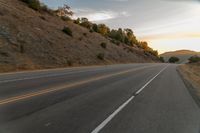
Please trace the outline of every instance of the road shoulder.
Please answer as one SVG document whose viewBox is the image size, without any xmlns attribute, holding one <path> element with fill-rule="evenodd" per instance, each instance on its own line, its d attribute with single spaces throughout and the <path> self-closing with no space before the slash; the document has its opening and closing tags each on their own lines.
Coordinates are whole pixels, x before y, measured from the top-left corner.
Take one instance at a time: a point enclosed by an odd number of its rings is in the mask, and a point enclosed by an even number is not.
<svg viewBox="0 0 200 133">
<path fill-rule="evenodd" d="M 177 70 L 181 78 L 188 89 L 190 93 L 199 107 L 200 107 L 200 84 L 199 79 L 200 81 L 200 74 L 199 76 L 198 71 L 200 71 L 200 66 L 193 66 L 196 64 L 190 65 L 192 64 L 184 64 L 186 65 L 181 65 L 177 67 Z"/>
</svg>

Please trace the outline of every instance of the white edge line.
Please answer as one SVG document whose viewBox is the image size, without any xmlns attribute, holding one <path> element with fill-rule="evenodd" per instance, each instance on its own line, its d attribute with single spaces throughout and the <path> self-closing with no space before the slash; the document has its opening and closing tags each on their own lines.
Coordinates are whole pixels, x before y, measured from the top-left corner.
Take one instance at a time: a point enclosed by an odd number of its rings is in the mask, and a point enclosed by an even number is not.
<svg viewBox="0 0 200 133">
<path fill-rule="evenodd" d="M 99 125 L 90 133 L 97 133 L 107 125 L 120 111 L 133 99 L 135 98 L 135 96 L 131 96 L 128 100 L 119 107 L 116 109 L 118 110 L 116 110 L 110 115 Z M 155 76 L 151 79 L 140 89 L 135 93 L 138 94 L 150 83 L 160 74 L 170 65 L 167 65 L 166 67 L 161 70 L 158 74 L 155 75 L 157 76 Z"/>
<path fill-rule="evenodd" d="M 140 89 L 135 93 L 137 95 L 150 83 L 161 73 L 168 67 L 168 65 L 165 67 L 157 74 L 151 79 Z"/>
<path fill-rule="evenodd" d="M 107 118 L 97 127 L 90 133 L 97 133 L 106 125 L 108 125 L 106 124 L 110 121 L 123 109 L 135 96 L 132 96 L 124 103 L 116 110 Z"/>
</svg>

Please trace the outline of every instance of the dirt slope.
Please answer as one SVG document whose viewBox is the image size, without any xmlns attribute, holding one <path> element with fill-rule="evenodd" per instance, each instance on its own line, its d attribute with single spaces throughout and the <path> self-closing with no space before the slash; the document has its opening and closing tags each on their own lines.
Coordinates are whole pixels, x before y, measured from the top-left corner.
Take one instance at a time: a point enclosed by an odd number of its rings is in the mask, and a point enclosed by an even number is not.
<svg viewBox="0 0 200 133">
<path fill-rule="evenodd" d="M 30 9 L 27 5 L 22 2 L 18 0 L 0 0 L 0 72 L 11 71 L 34 69 L 39 69 L 71 66 L 92 65 L 106 64 L 121 63 L 144 62 L 154 62 L 158 61 L 157 57 L 153 56 L 149 54 L 144 54 L 144 50 L 137 48 L 130 48 L 123 44 L 119 46 L 110 42 L 109 39 L 104 37 L 97 33 L 91 33 L 86 29 L 75 24 L 71 22 L 66 22 L 55 16 L 52 16 L 46 13 L 40 13 Z M 63 26 L 67 26 L 73 31 L 73 37 L 71 37 L 66 34 L 62 32 Z M 104 61 L 96 57 L 100 53 L 105 55 Z M 103 48 L 99 45 L 103 42 L 107 43 L 107 49 Z"/>
</svg>

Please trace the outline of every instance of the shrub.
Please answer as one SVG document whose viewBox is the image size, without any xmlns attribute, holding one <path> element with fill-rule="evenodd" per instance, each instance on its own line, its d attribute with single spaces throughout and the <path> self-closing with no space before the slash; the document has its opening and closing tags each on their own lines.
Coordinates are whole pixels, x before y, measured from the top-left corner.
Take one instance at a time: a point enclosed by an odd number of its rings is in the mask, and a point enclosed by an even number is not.
<svg viewBox="0 0 200 133">
<path fill-rule="evenodd" d="M 93 31 L 98 32 L 98 25 L 96 24 L 92 24 L 92 27 Z"/>
<path fill-rule="evenodd" d="M 73 64 L 74 63 L 70 60 L 67 61 L 68 66 L 72 66 Z"/>
<path fill-rule="evenodd" d="M 180 58 L 176 57 L 173 56 L 169 58 L 168 62 L 171 63 L 175 63 L 179 61 L 179 59 Z"/>
<path fill-rule="evenodd" d="M 87 36 L 87 33 L 83 33 L 84 36 Z"/>
<path fill-rule="evenodd" d="M 102 48 L 106 49 L 107 45 L 105 42 L 103 42 L 100 44 Z"/>
<path fill-rule="evenodd" d="M 89 32 L 92 33 L 94 32 L 93 29 L 90 29 Z"/>
<path fill-rule="evenodd" d="M 189 63 L 195 63 L 200 62 L 200 57 L 198 56 L 193 56 L 189 58 Z"/>
<path fill-rule="evenodd" d="M 50 9 L 45 5 L 41 5 L 40 7 L 40 11 L 46 12 L 47 13 L 51 15 L 54 15 L 54 11 L 51 9 Z"/>
<path fill-rule="evenodd" d="M 72 33 L 71 29 L 68 27 L 64 27 L 62 31 L 68 35 L 71 36 L 73 36 Z"/>
<path fill-rule="evenodd" d="M 61 16 L 61 19 L 64 21 L 71 21 L 71 18 L 68 16 Z"/>
<path fill-rule="evenodd" d="M 110 42 L 116 44 L 118 47 L 120 44 L 120 42 L 116 40 L 112 39 L 111 41 L 110 39 Z"/>
<path fill-rule="evenodd" d="M 105 53 L 99 53 L 97 56 L 98 59 L 103 60 L 104 60 L 105 55 L 103 54 Z"/>
<path fill-rule="evenodd" d="M 40 10 L 41 6 L 39 0 L 20 0 L 25 3 L 31 8 L 35 10 Z"/>
<path fill-rule="evenodd" d="M 164 63 L 165 62 L 164 57 L 159 57 L 160 61 Z"/>
<path fill-rule="evenodd" d="M 23 45 L 20 45 L 20 53 L 24 53 L 25 52 L 24 47 Z"/>
<path fill-rule="evenodd" d="M 80 18 L 76 18 L 78 19 L 74 20 L 75 25 L 76 24 L 80 24 Z"/>
</svg>

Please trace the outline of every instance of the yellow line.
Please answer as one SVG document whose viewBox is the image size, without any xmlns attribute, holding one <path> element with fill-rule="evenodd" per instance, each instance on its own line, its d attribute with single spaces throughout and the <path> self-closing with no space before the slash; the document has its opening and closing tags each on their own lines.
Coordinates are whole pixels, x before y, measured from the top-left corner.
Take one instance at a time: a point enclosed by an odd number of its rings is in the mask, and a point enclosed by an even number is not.
<svg viewBox="0 0 200 133">
<path fill-rule="evenodd" d="M 72 87 L 80 85 L 94 81 L 100 80 L 106 78 L 119 75 L 127 73 L 133 71 L 135 71 L 143 69 L 149 67 L 149 66 L 146 66 L 147 67 L 142 67 L 134 69 L 127 70 L 125 71 L 119 72 L 112 74 L 105 75 L 93 78 L 86 80 L 81 81 L 66 85 L 52 88 L 45 89 L 40 91 L 29 93 L 21 95 L 8 98 L 0 100 L 0 105 L 6 104 L 9 103 L 14 102 L 25 99 L 41 95 L 46 94 L 48 93 L 57 91 Z M 150 66 L 151 67 L 152 67 L 154 66 Z"/>
</svg>

